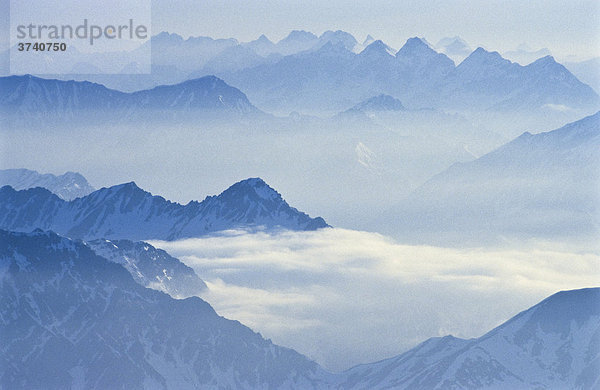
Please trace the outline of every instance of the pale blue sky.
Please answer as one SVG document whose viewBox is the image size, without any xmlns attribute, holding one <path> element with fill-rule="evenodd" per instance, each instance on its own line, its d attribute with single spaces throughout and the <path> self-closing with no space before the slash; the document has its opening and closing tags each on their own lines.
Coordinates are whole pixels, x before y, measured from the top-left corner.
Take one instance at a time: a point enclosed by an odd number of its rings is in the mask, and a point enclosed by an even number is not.
<svg viewBox="0 0 600 390">
<path fill-rule="evenodd" d="M 548 47 L 558 58 L 573 54 L 583 58 L 600 55 L 600 3 L 596 0 L 469 0 L 398 1 L 384 0 L 355 1 L 337 0 L 322 1 L 313 0 L 152 0 L 153 34 L 164 30 L 178 33 L 185 37 L 202 35 L 216 37 L 233 37 L 245 42 L 256 38 L 263 33 L 275 41 L 285 37 L 292 29 L 305 29 L 320 35 L 323 31 L 340 29 L 352 33 L 361 42 L 368 33 L 382 40 L 396 48 L 400 47 L 409 36 L 423 36 L 434 44 L 442 37 L 459 35 L 473 46 L 482 45 L 486 48 L 501 51 L 512 50 L 522 43 L 526 43 L 534 49 Z M 7 26 L 7 12 L 9 0 L 0 0 L 0 24 Z M 110 15 L 111 9 L 103 6 L 104 2 L 95 2 L 94 12 L 103 17 Z M 29 3 L 36 9 L 47 0 L 17 0 L 21 3 Z M 8 31 L 5 26 L 2 31 L 5 41 Z M 147 0 L 130 0 L 137 4 Z M 65 0 L 61 2 L 67 4 L 76 0 Z"/>
<path fill-rule="evenodd" d="M 264 0 L 260 1 L 238 0 L 153 0 L 153 32 L 166 30 L 186 36 L 206 35 L 216 37 L 233 37 L 243 41 L 253 40 L 263 32 L 272 40 L 278 40 L 294 29 L 304 29 L 319 34 L 329 29 L 340 29 L 352 33 L 361 42 L 367 34 L 382 39 L 397 49 L 407 38 L 413 36 L 423 36 L 434 44 L 442 37 L 459 35 L 473 46 L 483 45 L 487 48 L 502 51 L 510 50 L 525 42 L 533 48 L 548 47 L 556 56 L 575 55 L 587 57 L 600 55 L 600 2 L 593 0 L 560 1 L 556 0 L 464 0 L 402 1 L 380 0 L 358 1 L 334 0 L 325 1 L 311 0 Z"/>
</svg>

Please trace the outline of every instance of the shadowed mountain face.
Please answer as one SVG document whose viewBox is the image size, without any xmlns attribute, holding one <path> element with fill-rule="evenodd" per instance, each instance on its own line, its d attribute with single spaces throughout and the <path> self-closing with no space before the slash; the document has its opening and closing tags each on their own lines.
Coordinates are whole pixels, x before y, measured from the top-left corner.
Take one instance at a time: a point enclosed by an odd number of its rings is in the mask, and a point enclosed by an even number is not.
<svg viewBox="0 0 600 390">
<path fill-rule="evenodd" d="M 219 317 L 207 303 L 199 298 L 175 300 L 163 293 L 139 286 L 123 267 L 98 256 L 82 242 L 72 241 L 50 232 L 16 233 L 0 231 L 0 384 L 1 388 L 88 389 L 206 389 L 210 388 L 265 389 L 318 388 L 327 375 L 318 365 L 292 350 L 274 345 L 238 322 Z"/>
<path fill-rule="evenodd" d="M 449 232 L 455 233 L 465 241 L 482 235 L 488 238 L 509 237 L 565 237 L 596 240 L 600 215 L 598 205 L 600 174 L 600 112 L 553 131 L 533 135 L 525 133 L 512 141 L 472 162 L 458 163 L 432 178 L 416 190 L 396 208 L 389 212 L 389 217 L 395 219 L 395 228 L 398 235 L 408 237 L 439 237 Z"/>
<path fill-rule="evenodd" d="M 184 206 L 153 195 L 139 188 L 133 182 L 98 190 L 85 197 L 66 202 L 41 187 L 17 192 L 8 185 L 0 189 L 0 227 L 17 231 L 30 231 L 35 228 L 52 230 L 70 237 L 86 239 L 128 239 L 132 240 L 153 239 L 172 240 L 187 237 L 195 237 L 218 231 L 237 228 L 270 229 L 314 230 L 328 226 L 322 218 L 313 218 L 289 206 L 278 193 L 259 178 L 245 180 L 235 184 L 218 196 L 211 196 L 200 202 L 191 202 Z"/>
<path fill-rule="evenodd" d="M 61 198 L 65 200 L 72 200 L 89 194 L 95 190 L 80 173 L 72 172 L 67 172 L 62 175 L 56 176 L 52 174 L 41 174 L 35 171 L 24 169 L 7 169 L 5 170 L 0 170 L 0 187 L 8 185 L 17 190 L 30 189 L 28 188 L 42 187 L 47 189 Z"/>
<path fill-rule="evenodd" d="M 522 389 L 595 388 L 600 376 L 600 288 L 560 292 L 516 316 L 480 338 L 469 340 L 458 339 L 450 336 L 428 340 L 402 355 L 376 363 L 358 366 L 343 373 L 339 388 L 350 389 L 433 389 L 450 388 L 473 389 Z"/>
</svg>

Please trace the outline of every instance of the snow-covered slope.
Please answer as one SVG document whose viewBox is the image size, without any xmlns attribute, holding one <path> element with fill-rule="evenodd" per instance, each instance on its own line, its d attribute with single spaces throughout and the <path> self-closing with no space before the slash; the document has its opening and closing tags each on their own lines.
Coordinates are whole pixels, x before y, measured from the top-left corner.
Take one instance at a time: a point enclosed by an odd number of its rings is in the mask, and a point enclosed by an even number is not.
<svg viewBox="0 0 600 390">
<path fill-rule="evenodd" d="M 0 187 L 8 185 L 17 190 L 20 190 L 37 187 L 42 187 L 47 189 L 65 200 L 72 200 L 89 194 L 95 190 L 80 173 L 72 172 L 67 172 L 62 175 L 57 176 L 52 174 L 41 174 L 35 171 L 26 169 L 8 169 L 4 170 L 0 170 Z"/>
<path fill-rule="evenodd" d="M 184 206 L 153 195 L 139 188 L 132 182 L 98 190 L 86 196 L 67 203 L 45 189 L 39 188 L 17 191 L 8 186 L 0 188 L 0 228 L 17 231 L 30 231 L 35 228 L 54 231 L 72 238 L 93 239 L 129 239 L 133 240 L 156 239 L 172 240 L 187 237 L 196 237 L 212 232 L 236 228 L 255 228 L 303 230 L 314 230 L 328 226 L 322 218 L 313 218 L 289 206 L 278 193 L 257 177 L 238 182 L 217 196 L 210 196 L 201 202 L 193 201 Z"/>
<path fill-rule="evenodd" d="M 342 389 L 538 389 L 596 389 L 600 381 L 600 288 L 585 289 L 560 292 L 516 316 L 480 338 L 469 340 L 458 339 L 450 336 L 428 340 L 402 355 L 376 363 L 357 366 L 342 374 L 339 384 Z"/>
<path fill-rule="evenodd" d="M 128 240 L 113 240 L 100 239 L 86 242 L 96 253 L 110 261 L 120 264 L 128 270 L 136 282 L 144 286 L 162 291 L 176 298 L 184 298 L 192 296 L 198 296 L 208 287 L 193 270 L 163 250 L 156 248 L 145 242 L 135 242 Z"/>
<path fill-rule="evenodd" d="M 0 230 L 0 388 L 12 389 L 31 388 L 58 389 L 66 388 L 137 389 L 414 389 L 594 389 L 600 380 L 600 288 L 568 291 L 557 293 L 477 339 L 461 340 L 450 336 L 428 340 L 402 355 L 376 363 L 361 365 L 337 375 L 328 374 L 316 364 L 294 351 L 276 346 L 237 322 L 219 317 L 207 303 L 196 297 L 176 301 L 164 293 L 140 286 L 123 267 L 97 255 L 86 243 L 39 230 L 28 233 L 17 233 Z"/>
<path fill-rule="evenodd" d="M 394 228 L 397 235 L 405 237 L 425 237 L 444 240 L 444 235 L 455 235 L 462 242 L 483 237 L 491 239 L 513 238 L 517 239 L 546 238 L 595 239 L 599 233 L 600 211 L 598 201 L 600 195 L 600 112 L 553 131 L 533 135 L 525 133 L 512 141 L 472 162 L 458 163 L 432 178 L 416 190 L 395 209 L 389 211 L 387 217 L 394 220 Z"/>
<path fill-rule="evenodd" d="M 241 324 L 218 316 L 209 304 L 197 297 L 176 300 L 161 292 L 139 286 L 123 267 L 98 256 L 84 243 L 67 239 L 50 232 L 15 233 L 0 231 L 0 388 L 9 389 L 305 389 L 320 388 L 328 375 L 318 365 L 292 350 L 277 346 Z"/>
</svg>

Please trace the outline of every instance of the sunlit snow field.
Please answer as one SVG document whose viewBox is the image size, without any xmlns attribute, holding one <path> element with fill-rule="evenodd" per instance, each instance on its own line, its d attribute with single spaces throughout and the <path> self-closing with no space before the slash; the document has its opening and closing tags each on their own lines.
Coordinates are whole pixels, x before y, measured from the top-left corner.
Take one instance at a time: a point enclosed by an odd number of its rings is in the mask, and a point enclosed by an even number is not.
<svg viewBox="0 0 600 390">
<path fill-rule="evenodd" d="M 240 321 L 278 344 L 296 349 L 331 370 L 340 371 L 357 364 L 375 361 L 403 352 L 428 338 L 450 334 L 464 338 L 477 337 L 556 291 L 594 286 L 600 278 L 600 256 L 593 252 L 571 252 L 569 248 L 540 243 L 525 250 L 505 249 L 451 249 L 438 247 L 401 245 L 381 234 L 335 228 L 311 232 L 251 233 L 232 231 L 209 237 L 170 242 L 152 241 L 153 245 L 164 249 L 194 269 L 210 288 L 203 297 L 223 316 Z"/>
</svg>

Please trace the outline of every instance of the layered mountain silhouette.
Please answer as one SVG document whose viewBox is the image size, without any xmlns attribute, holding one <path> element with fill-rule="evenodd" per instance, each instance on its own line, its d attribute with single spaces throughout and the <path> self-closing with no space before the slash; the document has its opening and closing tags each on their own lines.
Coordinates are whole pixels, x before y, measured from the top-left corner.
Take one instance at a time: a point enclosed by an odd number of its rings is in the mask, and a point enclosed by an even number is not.
<svg viewBox="0 0 600 390">
<path fill-rule="evenodd" d="M 135 240 L 154 239 L 173 240 L 186 237 L 195 237 L 218 231 L 237 228 L 254 229 L 273 229 L 314 230 L 328 226 L 321 217 L 313 218 L 289 206 L 278 193 L 258 178 L 240 181 L 217 196 L 209 196 L 201 202 L 192 201 L 185 206 L 171 202 L 143 190 L 132 182 L 98 190 L 87 196 L 66 202 L 42 187 L 18 191 L 8 186 L 0 188 L 0 227 L 16 231 L 30 231 L 36 228 L 51 230 L 72 238 L 90 239 L 124 239 Z"/>
<path fill-rule="evenodd" d="M 104 122 L 118 120 L 138 120 L 159 119 L 166 117 L 193 115 L 197 117 L 205 117 L 211 114 L 216 116 L 227 117 L 259 113 L 242 92 L 213 76 L 208 76 L 183 82 L 175 85 L 162 85 L 151 89 L 130 93 L 126 93 L 107 88 L 102 85 L 89 82 L 53 80 L 26 75 L 0 78 L 0 110 L 7 118 L 20 120 L 35 119 L 66 119 L 77 118 L 88 121 L 101 118 Z"/>
<path fill-rule="evenodd" d="M 457 66 L 444 54 L 436 52 L 424 39 L 415 37 L 408 40 L 402 48 L 395 53 L 381 41 L 374 41 L 358 54 L 339 42 L 329 42 L 315 50 L 310 50 L 287 56 L 279 60 L 251 66 L 235 72 L 215 72 L 221 77 L 245 91 L 253 102 L 268 110 L 281 111 L 298 109 L 315 110 L 321 107 L 333 111 L 339 111 L 369 97 L 383 93 L 398 97 L 410 108 L 446 108 L 468 110 L 537 110 L 549 105 L 561 105 L 574 108 L 598 107 L 599 101 L 597 94 L 549 56 L 524 66 L 506 60 L 497 53 L 478 48 Z"/>
<path fill-rule="evenodd" d="M 389 212 L 389 217 L 394 219 L 394 228 L 399 236 L 427 239 L 455 233 L 465 242 L 478 236 L 495 237 L 531 237 L 585 239 L 597 237 L 600 218 L 600 211 L 598 207 L 600 174 L 600 112 L 553 131 L 533 135 L 528 132 L 501 147 L 471 162 L 457 163 L 429 180 L 416 190 L 395 209 Z"/>
<path fill-rule="evenodd" d="M 26 169 L 6 169 L 0 171 L 0 187 L 8 185 L 17 190 L 27 189 L 37 187 L 43 187 L 65 200 L 70 200 L 87 195 L 95 190 L 82 175 L 76 172 L 67 172 L 61 175 L 45 174 L 41 174 L 35 171 Z"/>
<path fill-rule="evenodd" d="M 339 112 L 373 96 L 387 94 L 398 98 L 410 109 L 430 108 L 475 111 L 529 111 L 558 106 L 564 109 L 598 110 L 600 99 L 593 89 L 580 81 L 549 55 L 523 66 L 505 59 L 498 53 L 479 48 L 473 51 L 458 37 L 440 41 L 442 53 L 436 52 L 424 38 L 411 37 L 397 52 L 380 40 L 368 39 L 361 45 L 351 34 L 341 31 L 326 31 L 320 37 L 305 31 L 294 31 L 276 44 L 263 35 L 253 42 L 241 43 L 234 39 L 213 39 L 209 37 L 192 37 L 184 40 L 180 35 L 163 32 L 152 38 L 153 66 L 151 75 L 137 75 L 125 78 L 120 75 L 89 75 L 84 77 L 110 87 L 109 92 L 88 84 L 68 87 L 80 92 L 89 90 L 90 96 L 77 94 L 78 105 L 83 108 L 120 106 L 123 99 L 130 99 L 113 90 L 131 91 L 148 89 L 161 84 L 171 84 L 214 74 L 244 92 L 254 104 L 267 111 L 288 113 L 294 111 Z M 237 92 L 223 90 L 200 99 L 208 85 L 222 85 L 213 77 L 201 83 L 177 84 L 151 92 L 138 92 L 135 98 L 152 109 L 160 101 L 159 108 L 166 109 L 199 107 L 212 109 L 222 103 L 215 96 L 222 96 L 225 108 L 235 111 L 253 111 L 253 106 Z M 14 91 L 15 79 L 0 81 L 3 90 Z M 64 98 L 48 95 L 53 107 L 60 107 Z M 445 53 L 454 57 L 459 53 L 460 63 L 455 64 Z M 57 90 L 57 86 L 49 85 L 38 90 Z M 67 93 L 65 99 L 75 100 L 71 94 Z M 20 107 L 12 103 L 13 110 Z"/>
<path fill-rule="evenodd" d="M 241 324 L 218 316 L 209 304 L 197 297 L 176 300 L 161 292 L 141 287 L 124 268 L 99 256 L 83 243 L 40 230 L 30 233 L 0 232 L 0 387 L 8 389 L 25 388 L 64 389 L 196 389 L 200 388 L 277 389 L 318 388 L 327 374 L 318 365 L 292 350 L 277 346 Z"/>
</svg>

